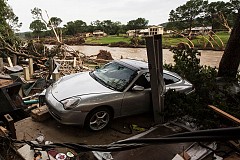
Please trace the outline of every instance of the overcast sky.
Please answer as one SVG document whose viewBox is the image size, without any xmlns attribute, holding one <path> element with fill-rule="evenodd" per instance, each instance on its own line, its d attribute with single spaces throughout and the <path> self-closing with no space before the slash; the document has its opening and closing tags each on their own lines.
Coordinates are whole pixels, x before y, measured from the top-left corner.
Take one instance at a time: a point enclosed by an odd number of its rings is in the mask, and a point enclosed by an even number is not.
<svg viewBox="0 0 240 160">
<path fill-rule="evenodd" d="M 33 20 L 31 13 L 31 9 L 35 7 L 42 9 L 43 11 L 47 11 L 50 17 L 58 17 L 62 19 L 61 25 L 63 25 L 70 21 L 81 20 L 85 22 L 89 25 L 92 21 L 99 20 L 106 20 L 119 21 L 123 24 L 127 24 L 128 21 L 136 19 L 140 17 L 149 20 L 149 25 L 155 25 L 167 22 L 169 16 L 169 12 L 173 9 L 175 9 L 179 6 L 186 3 L 187 0 L 8 0 L 8 4 L 13 8 L 14 13 L 18 16 L 20 21 L 23 24 L 19 31 L 29 31 L 30 24 Z M 209 0 L 214 1 L 216 0 Z"/>
</svg>

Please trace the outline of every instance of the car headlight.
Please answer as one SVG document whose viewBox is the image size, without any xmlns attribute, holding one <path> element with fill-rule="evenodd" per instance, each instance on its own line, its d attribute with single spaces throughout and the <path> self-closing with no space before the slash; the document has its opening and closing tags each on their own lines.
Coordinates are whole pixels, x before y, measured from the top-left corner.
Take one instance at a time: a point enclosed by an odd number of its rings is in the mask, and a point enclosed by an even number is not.
<svg viewBox="0 0 240 160">
<path fill-rule="evenodd" d="M 70 99 L 66 99 L 60 102 L 63 104 L 64 108 L 64 109 L 69 110 L 75 108 L 77 105 L 78 107 L 79 102 L 80 104 L 81 99 L 79 98 L 68 98 Z"/>
</svg>

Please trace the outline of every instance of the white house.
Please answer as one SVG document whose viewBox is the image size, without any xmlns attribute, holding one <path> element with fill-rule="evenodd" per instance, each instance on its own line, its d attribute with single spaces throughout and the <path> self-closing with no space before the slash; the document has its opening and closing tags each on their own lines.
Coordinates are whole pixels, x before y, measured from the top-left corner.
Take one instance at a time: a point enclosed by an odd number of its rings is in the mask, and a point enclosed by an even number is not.
<svg viewBox="0 0 240 160">
<path fill-rule="evenodd" d="M 137 31 L 138 30 L 128 30 L 126 33 L 128 37 L 132 37 L 136 35 Z"/>
<path fill-rule="evenodd" d="M 164 27 L 162 26 L 152 26 L 148 28 L 149 35 L 163 34 Z"/>
<path fill-rule="evenodd" d="M 108 35 L 104 32 L 100 30 L 97 30 L 93 32 L 93 36 L 97 37 L 101 37 L 106 36 Z"/>
<path fill-rule="evenodd" d="M 203 34 L 208 32 L 212 30 L 212 27 L 210 26 L 206 26 L 208 27 L 193 27 L 191 30 L 193 35 L 194 34 Z M 189 29 L 186 30 L 189 31 Z"/>
<path fill-rule="evenodd" d="M 130 30 L 126 32 L 128 36 L 146 36 L 159 34 L 163 34 L 163 31 L 164 27 L 160 26 L 150 26 L 146 29 L 140 29 L 134 30 Z"/>
</svg>

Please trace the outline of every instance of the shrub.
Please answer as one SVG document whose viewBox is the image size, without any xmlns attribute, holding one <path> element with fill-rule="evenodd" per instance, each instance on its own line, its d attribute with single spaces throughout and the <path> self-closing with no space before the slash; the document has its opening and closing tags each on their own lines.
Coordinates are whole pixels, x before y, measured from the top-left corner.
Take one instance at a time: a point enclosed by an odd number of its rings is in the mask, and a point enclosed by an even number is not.
<svg viewBox="0 0 240 160">
<path fill-rule="evenodd" d="M 196 50 L 180 46 L 177 48 L 173 48 L 171 49 L 174 55 L 174 59 L 175 65 L 168 64 L 163 67 L 177 73 L 181 76 L 187 79 L 194 85 L 195 89 L 195 93 L 186 96 L 186 95 L 173 91 L 166 93 L 165 100 L 165 107 L 166 109 L 164 113 L 167 120 L 183 117 L 187 115 L 187 116 L 192 117 L 199 126 L 203 126 L 205 128 L 213 128 L 217 127 L 221 125 L 233 125 L 229 121 L 215 114 L 212 110 L 207 107 L 207 105 L 211 104 L 237 117 L 240 117 L 240 94 L 233 94 L 227 90 L 228 86 L 225 85 L 220 87 L 216 80 L 217 73 L 217 69 L 207 66 L 201 66 L 199 56 L 200 58 L 200 53 Z"/>
</svg>

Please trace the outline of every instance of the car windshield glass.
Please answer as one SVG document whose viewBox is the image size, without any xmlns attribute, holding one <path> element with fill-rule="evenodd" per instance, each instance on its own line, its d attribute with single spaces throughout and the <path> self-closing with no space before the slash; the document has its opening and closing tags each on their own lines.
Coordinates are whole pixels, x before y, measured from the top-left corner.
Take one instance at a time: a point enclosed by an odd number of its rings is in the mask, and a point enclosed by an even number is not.
<svg viewBox="0 0 240 160">
<path fill-rule="evenodd" d="M 92 72 L 92 76 L 102 84 L 108 87 L 109 88 L 120 91 L 123 91 L 135 76 L 137 72 L 136 71 L 131 69 L 116 62 L 112 62 L 105 65 L 101 68 L 96 70 L 97 71 Z"/>
</svg>

